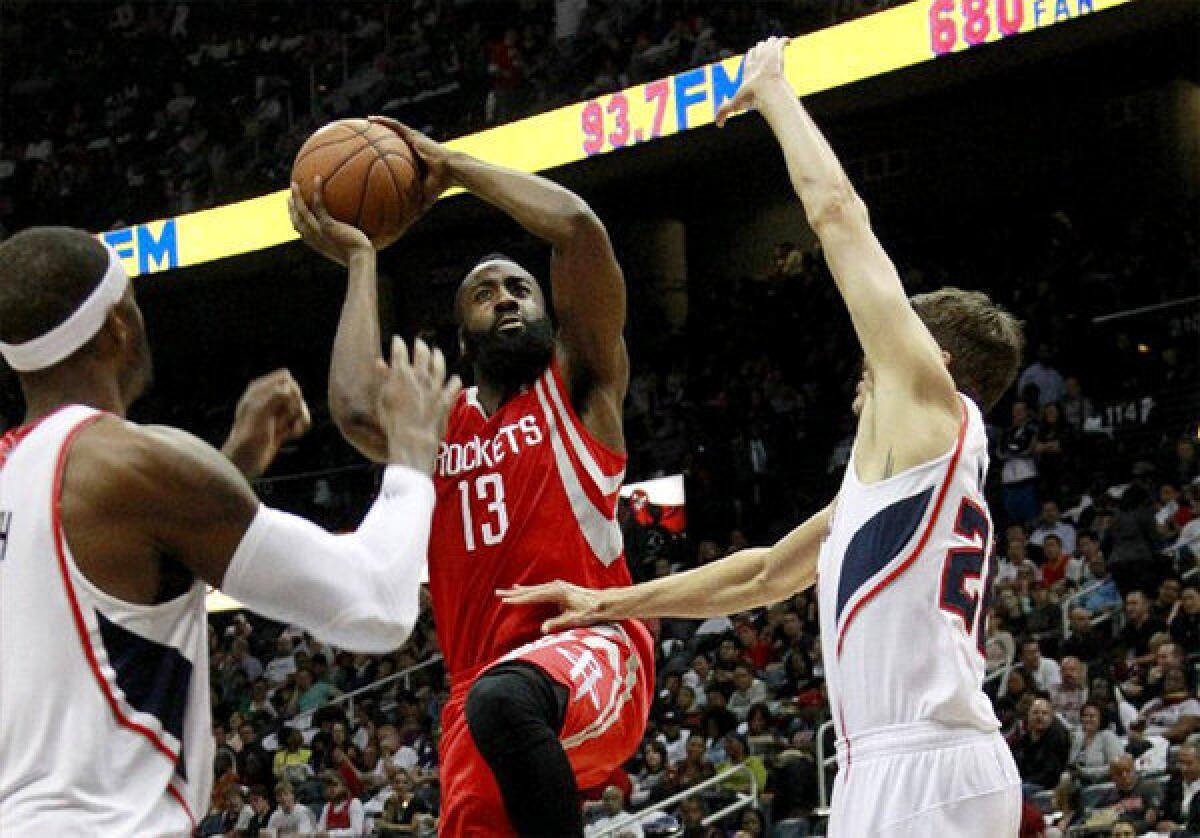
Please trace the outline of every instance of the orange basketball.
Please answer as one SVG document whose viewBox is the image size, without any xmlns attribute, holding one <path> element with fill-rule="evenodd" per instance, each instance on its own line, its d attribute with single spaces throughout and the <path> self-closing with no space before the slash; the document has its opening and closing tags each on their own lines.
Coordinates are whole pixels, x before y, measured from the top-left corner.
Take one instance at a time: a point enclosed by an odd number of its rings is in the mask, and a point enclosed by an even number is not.
<svg viewBox="0 0 1200 838">
<path fill-rule="evenodd" d="M 396 237 L 414 221 L 422 206 L 422 187 L 416 159 L 408 143 L 389 129 L 364 119 L 343 119 L 325 125 L 310 136 L 298 152 L 292 170 L 292 180 L 299 185 L 306 202 L 312 207 L 314 177 L 322 177 L 322 197 L 326 208 L 333 218 L 356 226 L 374 241 Z"/>
</svg>

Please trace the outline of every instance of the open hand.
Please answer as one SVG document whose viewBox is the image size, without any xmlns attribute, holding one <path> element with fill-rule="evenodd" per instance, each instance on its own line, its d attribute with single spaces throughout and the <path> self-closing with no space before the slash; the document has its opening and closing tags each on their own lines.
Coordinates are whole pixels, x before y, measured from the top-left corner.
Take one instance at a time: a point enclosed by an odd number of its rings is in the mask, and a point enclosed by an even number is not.
<svg viewBox="0 0 1200 838">
<path fill-rule="evenodd" d="M 765 86 L 785 81 L 784 70 L 784 50 L 788 43 L 788 38 L 770 37 L 754 46 L 745 56 L 743 68 L 743 82 L 733 98 L 723 103 L 716 114 L 716 122 L 719 127 L 723 127 L 727 119 L 732 115 L 739 112 L 752 109 L 757 106 L 757 97 Z"/>
<path fill-rule="evenodd" d="M 506 605 L 554 605 L 560 610 L 559 616 L 548 619 L 542 625 L 543 634 L 548 634 L 571 628 L 588 626 L 606 620 L 600 609 L 600 591 L 585 588 L 560 580 L 548 583 L 530 586 L 518 585 L 508 589 L 496 590 L 497 594 Z"/>
<path fill-rule="evenodd" d="M 405 465 L 431 475 L 450 410 L 462 386 L 457 375 L 446 379 L 446 362 L 440 349 L 431 349 L 419 338 L 414 341 L 411 361 L 404 340 L 393 336 L 390 365 L 381 359 L 377 362 L 382 381 L 377 401 L 377 419 L 387 439 L 388 462 Z"/>
<path fill-rule="evenodd" d="M 422 179 L 422 192 L 424 203 L 421 209 L 422 213 L 434 204 L 445 190 L 454 185 L 454 179 L 449 167 L 450 149 L 397 120 L 382 116 L 369 116 L 368 121 L 382 126 L 394 132 L 406 142 L 412 150 L 420 168 Z"/>
<path fill-rule="evenodd" d="M 250 382 L 238 403 L 233 426 L 222 450 L 248 479 L 256 478 L 266 471 L 284 444 L 303 435 L 311 425 L 311 416 L 299 386 L 288 370 L 281 369 Z"/>
</svg>

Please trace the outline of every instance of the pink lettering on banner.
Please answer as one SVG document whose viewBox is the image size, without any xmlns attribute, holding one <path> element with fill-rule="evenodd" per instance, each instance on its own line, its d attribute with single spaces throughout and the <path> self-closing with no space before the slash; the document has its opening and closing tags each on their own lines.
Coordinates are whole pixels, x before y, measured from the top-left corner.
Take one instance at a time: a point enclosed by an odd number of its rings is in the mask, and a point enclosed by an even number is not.
<svg viewBox="0 0 1200 838">
<path fill-rule="evenodd" d="M 971 48 L 985 43 L 996 35 L 1004 38 L 1019 34 L 1026 25 L 1029 10 L 1032 25 L 1028 28 L 1035 29 L 1094 13 L 1095 0 L 930 0 L 928 15 L 928 34 L 931 51 L 936 55 L 946 55 L 961 47 Z"/>
</svg>

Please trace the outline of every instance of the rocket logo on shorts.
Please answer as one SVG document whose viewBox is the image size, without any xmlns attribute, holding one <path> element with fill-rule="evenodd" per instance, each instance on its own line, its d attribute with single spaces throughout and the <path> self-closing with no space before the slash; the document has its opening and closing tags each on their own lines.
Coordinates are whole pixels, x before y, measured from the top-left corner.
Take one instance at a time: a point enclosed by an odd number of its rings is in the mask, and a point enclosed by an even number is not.
<svg viewBox="0 0 1200 838">
<path fill-rule="evenodd" d="M 0 561 L 4 560 L 8 544 L 8 536 L 11 523 L 11 512 L 7 510 L 0 510 Z"/>
<path fill-rule="evenodd" d="M 578 701 L 585 696 L 589 697 L 596 710 L 600 710 L 600 698 L 598 694 L 597 687 L 604 674 L 599 662 L 593 652 L 587 649 L 583 649 L 577 654 L 566 648 L 559 648 L 558 652 L 573 666 L 569 672 L 572 683 L 577 686 L 572 701 Z"/>
</svg>

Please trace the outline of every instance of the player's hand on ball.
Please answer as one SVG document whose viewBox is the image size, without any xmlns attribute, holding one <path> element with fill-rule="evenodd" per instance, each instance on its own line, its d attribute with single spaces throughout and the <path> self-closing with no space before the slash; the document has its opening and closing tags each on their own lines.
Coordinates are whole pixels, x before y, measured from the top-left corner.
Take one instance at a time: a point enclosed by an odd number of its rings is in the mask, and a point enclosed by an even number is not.
<svg viewBox="0 0 1200 838">
<path fill-rule="evenodd" d="M 788 43 L 788 38 L 772 37 L 758 43 L 745 55 L 743 71 L 743 82 L 736 95 L 722 104 L 716 115 L 717 126 L 723 127 L 727 119 L 733 114 L 752 109 L 757 106 L 757 97 L 766 85 L 784 82 L 784 50 Z"/>
<path fill-rule="evenodd" d="M 257 477 L 266 471 L 284 444 L 303 435 L 311 425 L 310 412 L 299 386 L 288 370 L 282 369 L 251 381 L 238 403 L 233 426 L 222 450 L 247 478 Z"/>
<path fill-rule="evenodd" d="M 368 120 L 391 130 L 407 142 L 424 169 L 422 174 L 423 212 L 433 205 L 443 193 L 455 183 L 449 166 L 450 150 L 422 133 L 405 125 L 397 120 L 382 116 L 369 116 Z"/>
<path fill-rule="evenodd" d="M 561 614 L 545 621 L 542 626 L 543 633 L 547 634 L 571 628 L 588 626 L 605 619 L 600 607 L 600 592 L 577 586 L 561 580 L 532 586 L 516 586 L 495 592 L 506 605 L 554 605 L 560 610 Z"/>
<path fill-rule="evenodd" d="M 335 219 L 326 210 L 321 197 L 322 179 L 318 176 L 314 179 L 313 206 L 307 206 L 298 184 L 292 183 L 288 204 L 289 214 L 293 227 L 310 247 L 333 261 L 345 266 L 355 250 L 372 250 L 375 246 L 367 236 L 358 228 Z M 381 243 L 381 247 L 392 242 Z"/>
<path fill-rule="evenodd" d="M 377 362 L 382 378 L 377 405 L 377 420 L 387 439 L 388 462 L 407 466 L 431 475 L 450 410 L 462 387 L 457 375 L 447 379 L 445 358 L 439 349 L 431 349 L 419 338 L 415 339 L 411 359 L 403 339 L 393 336 L 390 365 L 382 360 Z"/>
</svg>

